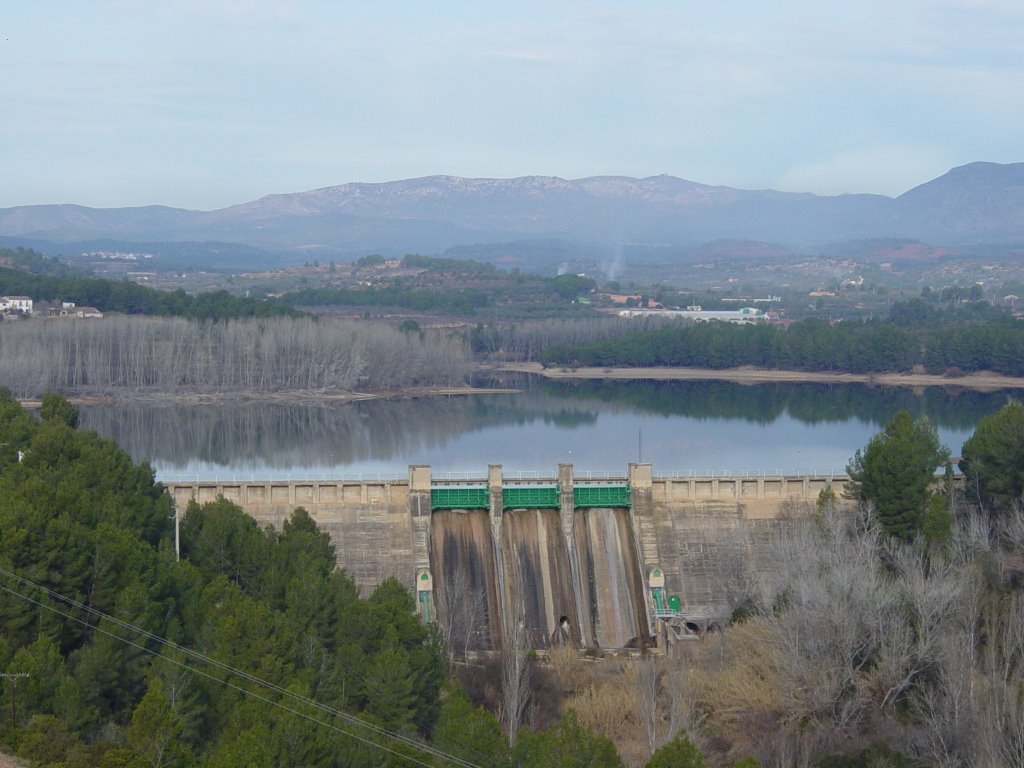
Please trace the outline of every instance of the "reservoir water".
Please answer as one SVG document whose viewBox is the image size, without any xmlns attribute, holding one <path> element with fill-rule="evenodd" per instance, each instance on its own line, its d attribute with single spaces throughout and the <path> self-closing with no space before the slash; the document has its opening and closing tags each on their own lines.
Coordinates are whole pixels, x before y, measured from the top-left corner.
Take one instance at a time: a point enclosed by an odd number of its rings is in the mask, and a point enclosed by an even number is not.
<svg viewBox="0 0 1024 768">
<path fill-rule="evenodd" d="M 487 464 L 502 464 L 507 475 L 553 475 L 559 463 L 573 463 L 577 474 L 624 474 L 629 461 L 651 461 L 657 475 L 805 472 L 843 472 L 849 459 L 900 409 L 929 417 L 938 427 L 942 441 L 956 456 L 982 416 L 997 410 L 1009 397 L 1024 398 L 1024 391 L 978 392 L 937 388 L 918 390 L 860 385 L 778 384 L 743 385 L 726 382 L 554 382 L 523 376 L 512 380 L 477 382 L 521 387 L 519 393 L 363 401 L 343 405 L 246 403 L 209 405 L 128 403 L 80 407 L 82 425 L 114 439 L 137 460 L 148 460 L 160 479 L 301 479 L 363 477 L 405 477 L 408 464 L 430 464 L 436 478 L 485 475 Z"/>
</svg>

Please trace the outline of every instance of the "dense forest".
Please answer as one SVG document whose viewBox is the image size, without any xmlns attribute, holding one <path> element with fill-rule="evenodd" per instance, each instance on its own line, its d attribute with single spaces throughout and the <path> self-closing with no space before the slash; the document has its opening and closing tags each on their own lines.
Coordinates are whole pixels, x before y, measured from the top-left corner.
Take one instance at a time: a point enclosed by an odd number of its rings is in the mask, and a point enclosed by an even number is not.
<svg viewBox="0 0 1024 768">
<path fill-rule="evenodd" d="M 72 271 L 60 262 L 27 249 L 0 248 L 0 263 L 10 264 L 14 268 L 0 267 L 0 295 L 27 295 L 35 301 L 70 301 L 82 306 L 91 306 L 103 311 L 136 315 L 177 316 L 204 320 L 255 317 L 301 316 L 300 312 L 289 305 L 274 299 L 259 299 L 236 296 L 224 290 L 191 295 L 181 290 L 160 291 L 125 280 L 112 281 Z"/>
<path fill-rule="evenodd" d="M 383 324 L 291 318 L 203 322 L 174 318 L 139 318 L 121 317 L 92 322 L 31 322 L 3 323 L 0 327 L 0 383 L 23 397 L 33 397 L 44 391 L 105 392 L 235 392 L 330 391 L 461 384 L 468 370 L 469 354 L 462 339 L 442 332 L 408 333 Z"/>
<path fill-rule="evenodd" d="M 644 330 L 582 343 L 549 343 L 536 357 L 546 365 L 629 366 L 675 366 L 723 369 L 744 366 L 807 371 L 834 371 L 860 373 L 909 371 L 918 365 L 935 374 L 957 369 L 967 372 L 987 370 L 1014 376 L 1024 375 L 1024 325 L 1006 316 L 969 321 L 941 314 L 922 322 L 913 315 L 906 319 L 897 309 L 892 320 L 884 321 L 830 323 L 817 319 L 801 320 L 785 328 L 767 325 L 735 325 L 724 323 L 706 323 Z"/>
<path fill-rule="evenodd" d="M 413 617 L 411 596 L 392 581 L 364 600 L 346 575 L 334 570 L 334 553 L 327 538 L 301 509 L 277 532 L 260 529 L 237 509 L 223 503 L 189 510 L 182 527 L 182 561 L 174 560 L 172 505 L 146 466 L 136 466 L 114 444 L 75 427 L 76 413 L 56 396 L 45 399 L 41 422 L 22 410 L 7 393 L 0 403 L 0 432 L 3 436 L 0 519 L 0 667 L 30 675 L 21 685 L 5 687 L 13 723 L 4 721 L 2 739 L 40 765 L 190 765 L 201 757 L 211 765 L 276 764 L 280 755 L 292 754 L 299 764 L 317 765 L 326 752 L 344 756 L 347 764 L 380 765 L 379 752 L 344 736 L 343 729 L 309 729 L 306 718 L 324 718 L 306 699 L 367 715 L 368 721 L 409 734 L 428 733 L 437 718 L 444 657 L 441 643 Z"/>
<path fill-rule="evenodd" d="M 589 344 L 657 330 L 686 327 L 687 321 L 653 316 L 626 319 L 616 316 L 600 315 L 595 317 L 531 319 L 512 323 L 479 322 L 469 330 L 469 339 L 474 355 L 480 359 L 518 362 L 538 360 L 547 348 Z"/>
</svg>

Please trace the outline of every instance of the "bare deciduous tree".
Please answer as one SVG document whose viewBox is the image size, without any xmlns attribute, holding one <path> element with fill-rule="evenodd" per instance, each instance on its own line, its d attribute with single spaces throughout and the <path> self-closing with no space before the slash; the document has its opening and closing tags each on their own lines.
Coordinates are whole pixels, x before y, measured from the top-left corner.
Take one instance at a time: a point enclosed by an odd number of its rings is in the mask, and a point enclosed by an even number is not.
<svg viewBox="0 0 1024 768">
<path fill-rule="evenodd" d="M 191 321 L 180 318 L 112 317 L 99 320 L 44 320 L 0 325 L 0 382 L 20 396 L 33 396 L 45 391 L 109 392 L 124 389 L 139 391 L 221 391 L 262 392 L 346 390 L 452 384 L 463 380 L 471 358 L 463 339 L 447 333 L 406 334 L 386 325 L 352 321 L 279 318 L 268 320 L 239 320 L 215 323 Z"/>
<path fill-rule="evenodd" d="M 700 745 L 702 741 L 699 713 L 694 705 L 695 691 L 690 683 L 689 659 L 685 658 L 672 658 L 647 654 L 637 659 L 626 662 L 625 671 L 626 677 L 635 694 L 635 718 L 643 729 L 643 735 L 648 756 L 652 755 L 657 749 L 680 733 L 685 733 L 693 743 Z"/>
<path fill-rule="evenodd" d="M 868 517 L 856 522 L 835 513 L 823 515 L 818 522 L 808 520 L 794 526 L 780 544 L 776 555 L 779 559 L 775 604 L 783 608 L 777 621 L 770 624 L 778 640 L 783 676 L 794 682 L 785 691 L 793 698 L 784 705 L 797 718 L 827 719 L 839 732 L 850 732 L 858 726 L 868 701 L 861 674 L 872 660 L 886 628 L 884 616 L 893 599 L 877 566 L 881 532 Z"/>
<path fill-rule="evenodd" d="M 445 579 L 443 587 L 445 614 L 443 618 L 443 630 L 451 652 L 453 662 L 456 657 L 465 659 L 474 646 L 480 639 L 480 633 L 486 630 L 487 612 L 486 596 L 481 589 L 475 589 L 468 576 L 464 570 L 459 569 Z"/>
<path fill-rule="evenodd" d="M 530 688 L 531 666 L 529 636 L 522 610 L 514 613 L 514 617 L 506 629 L 505 640 L 501 653 L 502 710 L 501 719 L 506 732 L 509 745 L 514 747 L 530 698 Z"/>
<path fill-rule="evenodd" d="M 661 700 L 662 688 L 661 681 L 662 673 L 661 666 L 654 657 L 646 655 L 629 666 L 636 692 L 637 714 L 643 727 L 649 755 L 653 754 L 661 743 Z"/>
</svg>

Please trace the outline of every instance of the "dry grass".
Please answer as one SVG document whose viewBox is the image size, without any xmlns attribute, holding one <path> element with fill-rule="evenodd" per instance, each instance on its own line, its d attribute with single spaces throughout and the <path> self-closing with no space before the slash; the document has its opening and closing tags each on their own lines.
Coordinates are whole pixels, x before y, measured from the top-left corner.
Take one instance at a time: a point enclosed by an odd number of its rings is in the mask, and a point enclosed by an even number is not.
<svg viewBox="0 0 1024 768">
<path fill-rule="evenodd" d="M 723 635 L 711 635 L 698 643 L 688 643 L 681 657 L 636 657 L 590 663 L 573 651 L 558 650 L 549 654 L 546 662 L 559 688 L 568 695 L 563 707 L 574 710 L 582 724 L 612 739 L 626 767 L 641 767 L 651 755 L 640 696 L 657 697 L 655 734 L 659 744 L 674 736 L 674 728 L 689 732 L 704 751 L 709 766 L 730 766 L 739 758 L 750 754 L 771 755 L 777 764 L 785 764 L 794 748 L 807 755 L 826 745 L 815 743 L 816 734 L 802 734 L 799 713 L 806 714 L 811 703 L 802 685 L 825 671 L 813 669 L 801 681 L 787 676 L 778 634 L 771 621 L 749 621 L 728 628 Z M 653 665 L 657 675 L 656 693 L 652 693 L 649 672 L 641 665 Z"/>
<path fill-rule="evenodd" d="M 642 726 L 637 715 L 637 693 L 631 669 L 637 662 L 633 659 L 595 661 L 586 659 L 573 649 L 552 649 L 547 654 L 546 663 L 559 688 L 568 695 L 563 708 L 574 710 L 580 723 L 610 738 L 614 743 L 625 765 L 631 768 L 642 766 L 648 757 Z"/>
<path fill-rule="evenodd" d="M 695 670 L 688 653 L 686 658 L 669 658 L 661 656 L 631 656 L 592 664 L 585 661 L 573 673 L 573 679 L 581 681 L 565 705 L 575 711 L 580 722 L 613 740 L 626 768 L 638 768 L 646 763 L 651 755 L 644 712 L 655 719 L 656 744 L 661 744 L 675 736 L 674 729 L 692 731 L 696 722 L 692 699 L 694 691 L 691 680 L 704 672 Z M 642 701 L 647 701 L 647 707 L 640 706 Z"/>
<path fill-rule="evenodd" d="M 751 621 L 729 628 L 724 639 L 711 638 L 699 649 L 697 661 L 703 672 L 693 680 L 697 700 L 707 717 L 718 726 L 728 728 L 736 726 L 744 714 L 752 710 L 772 711 L 777 708 L 780 697 L 781 681 L 770 630 L 759 622 Z M 725 644 L 724 650 L 718 647 L 720 642 Z"/>
<path fill-rule="evenodd" d="M 615 682 L 596 682 L 577 692 L 567 704 L 575 710 L 581 723 L 607 736 L 617 743 L 625 739 L 633 737 L 638 729 L 635 715 L 636 709 L 635 694 L 627 685 L 625 680 Z"/>
<path fill-rule="evenodd" d="M 554 648 L 547 651 L 546 660 L 553 673 L 559 685 L 563 690 L 570 691 L 578 690 L 590 680 L 590 673 L 585 668 L 586 664 L 581 657 L 579 651 L 570 647 Z"/>
<path fill-rule="evenodd" d="M 776 754 L 794 740 L 801 741 L 785 707 L 787 701 L 800 699 L 799 684 L 784 679 L 777 636 L 769 622 L 750 621 L 728 628 L 723 636 L 712 635 L 697 643 L 688 643 L 680 657 L 632 657 L 591 663 L 572 650 L 556 649 L 547 654 L 546 665 L 558 688 L 566 694 L 563 708 L 575 710 L 580 723 L 612 739 L 627 768 L 642 767 L 651 754 L 639 696 L 652 696 L 648 670 L 640 666 L 654 664 L 657 671 L 657 709 L 655 730 L 659 744 L 674 736 L 673 729 L 687 730 L 705 752 L 709 766 L 731 766 L 738 757 L 765 752 L 765 739 L 778 739 L 783 746 L 772 746 L 769 751 Z"/>
<path fill-rule="evenodd" d="M 759 751 L 757 741 L 782 724 L 785 716 L 781 702 L 788 697 L 777 654 L 777 645 L 770 626 L 751 620 L 727 629 L 724 636 L 707 638 L 695 652 L 695 663 L 700 673 L 691 676 L 694 704 L 700 713 L 710 740 L 727 754 L 730 760 Z"/>
</svg>

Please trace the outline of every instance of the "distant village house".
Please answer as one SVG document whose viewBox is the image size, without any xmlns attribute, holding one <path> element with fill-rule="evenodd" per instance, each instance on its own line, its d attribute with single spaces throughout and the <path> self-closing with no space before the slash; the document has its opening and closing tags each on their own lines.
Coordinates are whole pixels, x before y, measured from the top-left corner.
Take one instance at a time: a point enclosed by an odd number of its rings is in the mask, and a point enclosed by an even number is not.
<svg viewBox="0 0 1024 768">
<path fill-rule="evenodd" d="M 662 304 L 651 298 L 642 296 L 641 294 L 619 294 L 610 293 L 606 294 L 598 294 L 608 300 L 614 305 L 624 305 L 632 307 L 648 308 L 652 309 L 662 307 Z"/>
<path fill-rule="evenodd" d="M 712 321 L 727 322 L 739 324 L 754 324 L 769 321 L 770 317 L 761 309 L 750 307 L 745 307 L 739 310 L 703 310 L 699 309 L 677 310 L 662 310 L 630 309 L 618 311 L 618 315 L 625 318 L 648 317 L 666 317 L 680 319 L 687 319 L 698 322 L 708 322 Z"/>
<path fill-rule="evenodd" d="M 63 301 L 44 301 L 34 302 L 30 297 L 22 296 L 1 296 L 0 301 L 0 314 L 28 317 L 35 316 L 54 318 L 58 317 L 81 318 L 102 318 L 104 313 L 94 307 L 85 306 L 80 308 L 75 302 Z"/>
<path fill-rule="evenodd" d="M 2 296 L 0 299 L 0 312 L 7 313 L 17 313 L 25 315 L 31 315 L 33 311 L 33 301 L 30 297 L 24 296 Z"/>
<path fill-rule="evenodd" d="M 62 301 L 59 313 L 62 316 L 82 318 L 102 318 L 104 313 L 93 307 L 78 307 L 75 302 Z"/>
<path fill-rule="evenodd" d="M 81 318 L 102 318 L 103 314 L 101 311 L 93 307 L 84 306 L 86 307 L 76 307 L 68 311 L 68 314 L 74 317 Z"/>
</svg>

